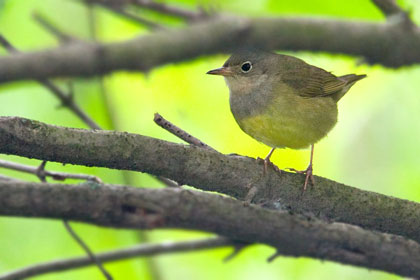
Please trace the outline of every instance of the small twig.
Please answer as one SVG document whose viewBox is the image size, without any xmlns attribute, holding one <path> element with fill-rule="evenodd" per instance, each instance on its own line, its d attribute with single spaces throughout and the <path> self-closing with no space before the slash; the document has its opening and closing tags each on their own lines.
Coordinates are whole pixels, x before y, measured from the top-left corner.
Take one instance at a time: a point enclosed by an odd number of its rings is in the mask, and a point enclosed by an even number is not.
<svg viewBox="0 0 420 280">
<path fill-rule="evenodd" d="M 154 122 L 157 124 L 161 127 L 173 134 L 179 138 L 192 145 L 216 151 L 216 150 L 211 147 L 200 140 L 191 135 L 177 126 L 173 124 L 164 118 L 159 114 L 155 112 L 154 118 Z"/>
<path fill-rule="evenodd" d="M 42 180 L 42 178 L 49 177 L 55 180 L 62 181 L 66 179 L 74 179 L 87 180 L 94 181 L 98 183 L 103 183 L 98 177 L 92 175 L 82 174 L 74 174 L 61 172 L 57 172 L 45 170 L 45 161 L 41 163 L 40 167 L 35 167 L 16 163 L 3 160 L 0 159 L 0 167 L 1 167 L 18 171 L 33 174 Z"/>
<path fill-rule="evenodd" d="M 92 262 L 95 263 L 99 270 L 100 270 L 107 280 L 113 280 L 113 279 L 110 274 L 106 271 L 102 264 L 96 257 L 87 245 L 77 234 L 72 228 L 67 220 L 63 220 L 63 223 L 65 228 L 70 235 L 79 245 L 86 253 Z M 36 174 L 40 180 L 42 182 L 46 182 L 45 171 L 45 169 L 46 161 L 43 161 L 37 169 L 36 167 Z"/>
<path fill-rule="evenodd" d="M 46 79 L 37 79 L 37 81 L 52 92 L 62 103 L 62 104 L 73 112 L 84 122 L 92 129 L 101 129 L 98 124 L 85 113 L 74 101 L 71 94 L 68 94 L 63 91 L 57 86 L 48 80 Z M 19 52 L 6 38 L 0 35 L 0 44 L 10 52 L 14 52 L 15 53 Z"/>
<path fill-rule="evenodd" d="M 139 245 L 124 249 L 116 250 L 103 253 L 97 254 L 97 258 L 102 262 L 108 262 L 131 258 L 138 257 L 152 256 L 169 253 L 188 252 L 194 252 L 200 250 L 217 248 L 231 246 L 234 242 L 229 239 L 221 237 L 220 237 L 206 239 L 180 242 L 167 242 L 156 244 Z M 6 274 L 0 275 L 0 280 L 4 280 L 21 279 L 41 275 L 48 273 L 72 269 L 88 266 L 93 264 L 91 259 L 84 257 L 78 257 L 67 259 L 57 260 L 50 262 L 42 263 L 13 271 Z"/>
<path fill-rule="evenodd" d="M 278 257 L 282 255 L 277 251 L 275 253 L 268 258 L 267 257 L 267 262 L 271 263 L 273 261 Z"/>
<path fill-rule="evenodd" d="M 74 42 L 78 42 L 81 41 L 77 38 L 67 34 L 58 28 L 45 17 L 39 13 L 35 11 L 32 15 L 33 19 L 42 27 L 51 34 L 59 40 L 62 44 Z"/>
<path fill-rule="evenodd" d="M 188 21 L 197 21 L 206 19 L 212 16 L 204 10 L 205 9 L 200 8 L 196 11 L 181 8 L 163 3 L 160 3 L 149 0 L 132 0 L 131 3 L 140 7 L 152 10 L 160 13 L 169 15 L 182 18 Z"/>
<path fill-rule="evenodd" d="M 243 249 L 252 244 L 246 243 L 238 242 L 234 244 L 234 250 L 227 256 L 223 259 L 223 262 L 227 262 L 231 260 L 239 254 Z"/>
<path fill-rule="evenodd" d="M 172 187 L 176 188 L 181 187 L 181 185 L 174 181 L 164 177 L 160 176 L 156 177 L 156 178 L 163 183 L 168 187 Z"/>
<path fill-rule="evenodd" d="M 167 28 L 162 25 L 145 18 L 125 11 L 125 10 L 118 6 L 101 3 L 96 3 L 99 5 L 127 19 L 145 26 L 153 30 L 166 30 Z"/>
<path fill-rule="evenodd" d="M 403 24 L 408 28 L 406 29 L 413 30 L 416 26 L 416 24 L 411 20 L 409 12 L 404 10 L 397 4 L 395 0 L 371 0 L 373 3 L 375 5 L 380 9 L 385 16 L 389 19 L 395 16 L 400 16 L 402 19 Z"/>
<path fill-rule="evenodd" d="M 112 277 L 106 270 L 103 266 L 101 260 L 98 259 L 90 249 L 84 242 L 75 232 L 72 228 L 67 220 L 63 220 L 64 225 L 66 229 L 77 243 L 79 244 L 88 255 L 90 261 L 94 262 L 106 278 L 106 279 L 110 280 L 114 279 Z"/>
</svg>

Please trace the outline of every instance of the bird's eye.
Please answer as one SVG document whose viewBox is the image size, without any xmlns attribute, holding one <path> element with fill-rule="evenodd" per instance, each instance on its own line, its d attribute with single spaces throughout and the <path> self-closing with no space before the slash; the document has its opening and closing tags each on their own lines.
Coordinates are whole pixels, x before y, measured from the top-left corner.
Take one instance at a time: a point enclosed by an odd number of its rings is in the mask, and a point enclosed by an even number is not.
<svg viewBox="0 0 420 280">
<path fill-rule="evenodd" d="M 241 67 L 242 72 L 246 73 L 250 71 L 252 69 L 252 65 L 251 62 L 247 61 L 243 63 Z"/>
</svg>

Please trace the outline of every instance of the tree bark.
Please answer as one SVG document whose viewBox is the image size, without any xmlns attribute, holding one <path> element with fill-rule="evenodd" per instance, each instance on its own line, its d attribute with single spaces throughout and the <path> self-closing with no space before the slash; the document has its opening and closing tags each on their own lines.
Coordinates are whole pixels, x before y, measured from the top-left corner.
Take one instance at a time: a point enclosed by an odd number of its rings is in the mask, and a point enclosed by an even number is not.
<svg viewBox="0 0 420 280">
<path fill-rule="evenodd" d="M 335 53 L 341 53 L 363 57 L 368 63 L 378 63 L 390 67 L 396 67 L 420 63 L 420 33 L 418 28 L 408 30 L 399 25 L 369 22 L 303 18 L 243 18 L 224 15 L 183 28 L 156 32 L 126 41 L 114 43 L 76 43 L 52 49 L 0 57 L 0 82 L 28 79 L 42 79 L 63 76 L 92 76 L 118 70 L 148 71 L 155 67 L 169 63 L 193 59 L 199 56 L 231 51 L 242 46 L 299 51 L 303 50 L 320 51 Z"/>
<path fill-rule="evenodd" d="M 356 226 L 339 223 L 331 223 L 301 215 L 294 215 L 286 211 L 275 211 L 254 205 L 248 205 L 228 197 L 196 191 L 169 188 L 161 189 L 147 189 L 110 185 L 103 185 L 91 182 L 75 185 L 68 185 L 22 182 L 0 182 L 0 215 L 6 215 L 68 219 L 86 222 L 108 227 L 149 229 L 156 228 L 178 228 L 209 231 L 240 241 L 267 244 L 275 247 L 279 254 L 298 257 L 306 256 L 387 271 L 406 276 L 420 276 L 420 244 L 398 236 L 369 231 Z"/>
<path fill-rule="evenodd" d="M 255 194 L 252 201 L 271 209 L 286 210 L 302 214 L 360 226 L 365 228 L 404 236 L 420 242 L 420 204 L 371 192 L 361 190 L 316 176 L 317 185 L 302 193 L 304 175 L 285 172 L 279 173 L 271 168 L 263 175 L 263 164 L 258 163 L 255 159 L 237 156 L 229 156 L 213 151 L 196 147 L 172 143 L 144 136 L 122 132 L 102 131 L 94 131 L 59 127 L 17 117 L 1 117 L 0 122 L 0 152 L 32 158 L 58 162 L 144 172 L 172 179 L 182 184 L 187 184 L 203 190 L 223 193 L 239 199 L 244 199 L 252 189 Z"/>
</svg>

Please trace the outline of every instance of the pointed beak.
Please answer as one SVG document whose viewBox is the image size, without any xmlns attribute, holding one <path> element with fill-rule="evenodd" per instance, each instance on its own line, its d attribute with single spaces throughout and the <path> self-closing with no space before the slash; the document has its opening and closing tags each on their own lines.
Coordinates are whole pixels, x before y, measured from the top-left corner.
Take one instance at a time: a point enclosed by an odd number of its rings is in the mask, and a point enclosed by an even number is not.
<svg viewBox="0 0 420 280">
<path fill-rule="evenodd" d="M 206 74 L 216 75 L 229 76 L 233 74 L 230 68 L 228 67 L 222 67 L 220 68 L 214 69 L 207 72 Z"/>
</svg>

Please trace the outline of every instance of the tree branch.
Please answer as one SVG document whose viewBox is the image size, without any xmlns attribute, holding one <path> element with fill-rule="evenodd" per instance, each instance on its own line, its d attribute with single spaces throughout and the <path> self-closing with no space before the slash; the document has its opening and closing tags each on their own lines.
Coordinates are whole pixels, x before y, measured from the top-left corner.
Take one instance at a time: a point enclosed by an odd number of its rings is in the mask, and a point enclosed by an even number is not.
<svg viewBox="0 0 420 280">
<path fill-rule="evenodd" d="M 219 16 L 215 19 L 184 28 L 157 32 L 127 41 L 107 44 L 93 43 L 79 43 L 52 49 L 22 54 L 13 54 L 7 57 L 0 58 L 0 82 L 28 79 L 41 79 L 62 76 L 91 76 L 118 70 L 130 70 L 147 71 L 153 68 L 164 64 L 192 59 L 199 56 L 224 52 L 229 52 L 238 47 L 246 45 L 274 49 L 323 51 L 361 56 L 371 63 L 380 63 L 386 66 L 393 67 L 415 64 L 420 62 L 420 34 L 417 30 L 407 33 L 399 26 L 378 23 L 302 18 L 263 18 L 249 19 Z"/>
<path fill-rule="evenodd" d="M 399 7 L 395 0 L 371 0 L 382 12 L 387 18 L 388 19 L 395 16 L 400 16 L 402 20 L 402 22 L 408 31 L 409 30 L 413 30 L 417 27 L 415 23 L 410 19 L 410 14 Z"/>
<path fill-rule="evenodd" d="M 103 182 L 97 176 L 85 174 L 79 174 L 50 171 L 36 167 L 16 163 L 3 160 L 0 159 L 0 167 L 14 170 L 27 173 L 33 174 L 39 177 L 50 177 L 56 180 L 62 181 L 66 179 L 91 180 L 99 183 Z"/>
<path fill-rule="evenodd" d="M 130 0 L 126 1 L 116 0 L 85 0 L 83 1 L 89 4 L 104 4 L 120 8 L 129 4 L 139 7 L 151 10 L 159 13 L 181 18 L 187 21 L 197 21 L 206 19 L 211 16 L 202 9 L 198 9 L 197 11 L 181 8 L 177 6 L 171 5 L 165 3 L 161 3 L 149 0 Z"/>
<path fill-rule="evenodd" d="M 354 188 L 317 176 L 317 185 L 302 194 L 301 189 L 304 179 L 304 175 L 285 172 L 279 173 L 270 168 L 263 177 L 263 166 L 254 159 L 236 156 L 228 156 L 206 149 L 172 143 L 140 135 L 107 131 L 92 131 L 59 127 L 17 117 L 0 117 L 0 152 L 45 160 L 84 165 L 145 172 L 169 178 L 204 190 L 220 192 L 243 200 L 251 188 L 257 191 L 252 202 L 262 204 L 273 209 L 287 209 L 291 211 L 304 214 L 309 212 L 316 216 L 332 220 L 361 226 L 365 228 L 396 234 L 420 241 L 420 204 Z"/>
<path fill-rule="evenodd" d="M 144 189 L 111 185 L 101 185 L 91 182 L 75 185 L 4 182 L 0 181 L 0 215 L 69 219 L 119 228 L 180 228 L 213 232 L 238 241 L 262 243 L 276 247 L 278 253 L 288 256 L 306 256 L 387 271 L 406 276 L 420 276 L 420 244 L 398 236 L 368 231 L 356 226 L 339 223 L 331 223 L 299 215 L 293 215 L 286 211 L 274 211 L 254 205 L 244 206 L 243 202 L 218 195 L 195 191 L 170 188 L 158 189 Z"/>
<path fill-rule="evenodd" d="M 66 107 L 71 111 L 81 120 L 85 123 L 92 129 L 101 129 L 97 123 L 88 115 L 74 102 L 73 95 L 74 94 L 71 86 L 69 86 L 69 92 L 67 93 L 61 90 L 60 88 L 50 81 L 46 79 L 37 79 L 37 81 L 50 91 L 54 95 L 61 101 L 62 105 Z M 4 37 L 0 34 L 0 44 L 6 49 L 10 52 L 15 54 L 19 54 L 19 51 Z"/>
<path fill-rule="evenodd" d="M 154 122 L 158 125 L 164 129 L 168 131 L 182 140 L 192 145 L 194 145 L 203 148 L 209 149 L 215 151 L 217 151 L 211 147 L 182 129 L 172 123 L 164 118 L 159 114 L 155 112 L 154 118 Z"/>
<path fill-rule="evenodd" d="M 167 29 L 166 27 L 162 25 L 143 17 L 127 12 L 121 7 L 98 2 L 98 5 L 115 13 L 131 21 L 145 26 L 153 30 L 163 30 Z"/>
<path fill-rule="evenodd" d="M 180 242 L 167 242 L 156 244 L 143 244 L 124 249 L 122 249 L 96 254 L 97 259 L 104 263 L 109 262 L 137 257 L 155 256 L 155 255 L 172 253 L 187 252 L 193 252 L 205 249 L 211 249 L 230 246 L 234 246 L 235 242 L 229 239 L 222 237 L 218 237 L 216 238 L 212 238 Z M 78 258 L 63 259 L 37 264 L 0 275 L 0 280 L 7 280 L 24 279 L 48 273 L 61 271 L 93 265 L 92 260 L 87 257 L 76 257 Z"/>
<path fill-rule="evenodd" d="M 62 44 L 76 42 L 80 42 L 81 40 L 77 38 L 70 35 L 69 35 L 58 28 L 45 17 L 41 14 L 35 11 L 32 15 L 33 19 L 42 27 L 48 32 L 58 39 Z"/>
</svg>

